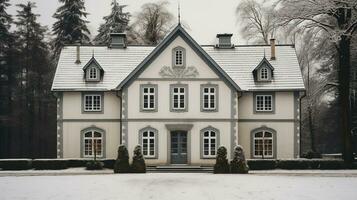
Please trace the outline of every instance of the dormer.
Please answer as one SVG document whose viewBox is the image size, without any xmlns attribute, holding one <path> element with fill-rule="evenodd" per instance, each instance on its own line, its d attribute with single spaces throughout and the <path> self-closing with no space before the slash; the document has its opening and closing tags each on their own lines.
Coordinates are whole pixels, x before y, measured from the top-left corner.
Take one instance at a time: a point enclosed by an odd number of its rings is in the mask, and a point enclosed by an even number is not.
<svg viewBox="0 0 357 200">
<path fill-rule="evenodd" d="M 94 55 L 89 61 L 83 68 L 85 81 L 88 82 L 97 82 L 101 81 L 102 78 L 104 74 L 104 70 L 103 69 L 94 57 Z"/>
<path fill-rule="evenodd" d="M 273 73 L 274 69 L 273 67 L 268 60 L 264 57 L 260 63 L 258 65 L 253 71 L 253 75 L 256 82 L 264 82 L 271 81 L 273 78 Z"/>
</svg>

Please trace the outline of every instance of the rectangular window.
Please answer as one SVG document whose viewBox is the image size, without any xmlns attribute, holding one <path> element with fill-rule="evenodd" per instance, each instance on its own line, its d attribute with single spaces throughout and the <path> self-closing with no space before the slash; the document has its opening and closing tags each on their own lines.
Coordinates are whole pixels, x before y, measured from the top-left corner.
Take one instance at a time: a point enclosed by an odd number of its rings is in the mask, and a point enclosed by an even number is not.
<svg viewBox="0 0 357 200">
<path fill-rule="evenodd" d="M 211 130 L 208 130 L 203 132 L 203 156 L 206 157 L 214 157 L 216 155 L 217 141 L 217 133 L 215 131 Z"/>
<path fill-rule="evenodd" d="M 155 135 L 154 131 L 150 130 L 142 132 L 142 152 L 144 156 L 148 158 L 151 157 L 155 157 L 156 153 L 155 152 Z"/>
<path fill-rule="evenodd" d="M 217 94 L 216 96 L 217 91 L 216 87 L 203 87 L 202 90 L 202 102 L 203 110 L 215 110 L 217 105 Z"/>
<path fill-rule="evenodd" d="M 142 106 L 143 110 L 154 110 L 156 105 L 155 104 L 155 87 L 152 87 L 146 86 L 142 88 Z"/>
<path fill-rule="evenodd" d="M 173 87 L 172 97 L 172 101 L 173 109 L 176 109 L 181 110 L 185 109 L 185 87 Z"/>
<path fill-rule="evenodd" d="M 175 53 L 175 65 L 178 66 L 182 66 L 183 64 L 183 51 L 181 50 L 176 50 Z"/>
<path fill-rule="evenodd" d="M 84 95 L 84 111 L 101 111 L 101 95 L 99 94 L 92 94 L 88 95 Z"/>
<path fill-rule="evenodd" d="M 273 96 L 271 95 L 256 95 L 256 100 L 255 98 L 256 104 L 256 111 L 273 111 Z"/>
</svg>

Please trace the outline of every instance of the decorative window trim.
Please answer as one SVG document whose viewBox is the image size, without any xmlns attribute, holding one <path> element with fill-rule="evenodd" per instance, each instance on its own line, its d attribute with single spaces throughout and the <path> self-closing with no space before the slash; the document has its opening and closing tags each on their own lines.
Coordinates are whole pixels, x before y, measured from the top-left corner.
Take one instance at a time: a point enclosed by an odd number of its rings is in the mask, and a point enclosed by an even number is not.
<svg viewBox="0 0 357 200">
<path fill-rule="evenodd" d="M 89 113 L 96 114 L 100 114 L 104 113 L 104 93 L 102 92 L 82 92 L 82 104 L 81 106 L 82 114 L 91 114 Z M 85 110 L 85 96 L 87 96 L 88 95 L 100 95 L 101 99 L 100 111 L 95 111 Z"/>
<path fill-rule="evenodd" d="M 140 87 L 140 103 L 139 107 L 141 112 L 157 112 L 158 110 L 158 85 L 156 84 L 141 84 Z M 155 91 L 154 92 L 154 107 L 153 109 L 149 108 L 144 108 L 144 88 L 147 87 L 153 87 Z"/>
<path fill-rule="evenodd" d="M 189 95 L 188 88 L 188 84 L 171 84 L 170 87 L 170 111 L 173 112 L 187 112 L 188 110 L 188 97 L 189 99 L 188 93 Z M 183 87 L 185 90 L 185 94 L 184 92 L 185 97 L 184 101 L 185 107 L 184 109 L 179 109 L 173 108 L 173 99 L 174 101 L 173 94 L 174 96 L 173 89 L 176 87 Z"/>
<path fill-rule="evenodd" d="M 201 92 L 200 98 L 200 102 L 201 112 L 218 112 L 219 108 L 219 88 L 218 84 L 201 84 L 200 90 Z M 211 87 L 215 88 L 215 108 L 212 109 L 208 108 L 204 108 L 204 88 L 206 88 L 207 87 Z"/>
<path fill-rule="evenodd" d="M 258 80 L 261 81 L 271 81 L 271 70 L 268 68 L 264 66 L 265 67 L 261 67 L 258 71 Z M 266 78 L 262 78 L 262 70 L 266 70 Z"/>
<path fill-rule="evenodd" d="M 154 132 L 154 156 L 147 156 L 143 155 L 145 159 L 158 159 L 158 153 L 159 155 L 158 146 L 159 143 L 158 138 L 158 130 L 152 127 L 148 126 L 139 130 L 139 140 L 138 142 L 141 146 L 143 151 L 143 141 L 142 143 L 143 137 L 143 133 L 147 131 L 150 131 Z"/>
<path fill-rule="evenodd" d="M 275 107 L 276 109 L 275 102 L 275 92 L 257 92 L 253 93 L 253 113 L 256 114 L 265 114 L 263 113 L 270 114 L 275 114 Z M 257 96 L 261 96 L 259 95 L 268 95 L 272 96 L 272 110 L 268 111 L 263 111 L 257 110 Z"/>
<path fill-rule="evenodd" d="M 87 67 L 86 74 L 86 81 L 100 81 L 100 69 L 97 68 L 99 67 L 92 66 L 88 68 Z M 95 69 L 96 77 L 97 78 L 92 78 L 90 77 L 91 73 L 92 68 L 93 69 Z"/>
<path fill-rule="evenodd" d="M 220 145 L 220 131 L 217 129 L 211 126 L 208 126 L 208 127 L 201 129 L 200 134 L 200 158 L 203 159 L 215 159 L 216 157 L 216 155 L 204 155 L 204 132 L 209 131 L 214 131 L 216 134 L 216 146 L 215 144 L 216 149 L 216 153 L 217 155 L 217 150 Z"/>
<path fill-rule="evenodd" d="M 181 47 L 182 46 L 178 46 L 174 48 L 173 47 L 172 54 L 172 66 L 174 67 L 178 67 L 182 68 L 180 67 L 184 68 L 186 65 L 186 52 L 185 48 Z M 182 52 L 182 65 L 176 65 L 176 52 L 177 50 L 181 50 Z"/>
<path fill-rule="evenodd" d="M 266 127 L 267 126 L 262 126 L 262 127 L 254 129 L 251 132 L 251 140 L 250 144 L 251 148 L 250 147 L 251 153 L 251 158 L 258 159 L 263 159 L 261 156 L 255 156 L 255 138 L 255 134 L 259 132 L 268 132 L 272 133 L 272 151 L 273 155 L 269 157 L 264 157 L 264 159 L 272 159 L 276 159 L 277 155 L 277 133 L 274 129 Z"/>
<path fill-rule="evenodd" d="M 93 127 L 84 128 L 86 129 L 81 130 L 80 135 L 80 154 L 81 158 L 94 158 L 94 155 L 90 156 L 86 156 L 84 155 L 85 151 L 85 143 L 84 139 L 85 137 L 85 133 L 86 133 L 90 131 L 94 131 L 98 132 L 102 134 L 102 154 L 101 156 L 97 156 L 97 158 L 105 158 L 106 156 L 106 134 L 105 130 L 102 129 L 95 126 L 91 126 Z"/>
</svg>

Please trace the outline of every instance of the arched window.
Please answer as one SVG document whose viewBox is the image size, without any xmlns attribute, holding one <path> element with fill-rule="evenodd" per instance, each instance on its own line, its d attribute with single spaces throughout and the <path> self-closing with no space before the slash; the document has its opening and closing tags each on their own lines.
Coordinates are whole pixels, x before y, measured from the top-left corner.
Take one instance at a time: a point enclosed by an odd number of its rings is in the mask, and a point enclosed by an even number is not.
<svg viewBox="0 0 357 200">
<path fill-rule="evenodd" d="M 87 77 L 91 80 L 97 80 L 98 78 L 98 69 L 94 67 L 91 67 L 89 70 L 89 75 L 88 76 L 90 77 Z"/>
<path fill-rule="evenodd" d="M 173 66 L 182 67 L 186 66 L 185 65 L 185 49 L 182 47 L 175 47 L 173 50 Z"/>
<path fill-rule="evenodd" d="M 260 69 L 260 80 L 268 80 L 269 79 L 268 70 L 266 67 L 264 67 Z"/>
<path fill-rule="evenodd" d="M 95 153 L 97 157 L 103 157 L 103 133 L 100 131 L 96 129 L 89 129 L 83 132 L 83 145 L 84 143 L 83 156 L 86 157 L 94 157 Z"/>
<path fill-rule="evenodd" d="M 273 145 L 274 141 L 273 134 L 271 131 L 265 130 L 261 130 L 259 131 L 254 133 L 253 136 L 253 157 L 258 158 L 273 158 L 274 156 L 274 147 Z"/>
<path fill-rule="evenodd" d="M 140 131 L 140 143 L 142 147 L 142 152 L 144 157 L 147 158 L 156 158 L 157 156 L 157 130 L 156 130 L 152 128 L 146 128 Z"/>
<path fill-rule="evenodd" d="M 202 130 L 201 131 L 201 152 L 203 158 L 214 158 L 216 155 L 216 151 L 218 146 L 219 138 L 219 131 L 216 129 L 212 127 L 209 127 Z"/>
</svg>

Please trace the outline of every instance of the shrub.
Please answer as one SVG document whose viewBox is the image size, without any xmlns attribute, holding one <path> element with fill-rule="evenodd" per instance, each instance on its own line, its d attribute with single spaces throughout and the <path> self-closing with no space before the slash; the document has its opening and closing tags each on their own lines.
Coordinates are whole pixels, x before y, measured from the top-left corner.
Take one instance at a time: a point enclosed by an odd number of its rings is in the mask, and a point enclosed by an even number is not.
<svg viewBox="0 0 357 200">
<path fill-rule="evenodd" d="M 279 160 L 277 166 L 277 168 L 284 169 L 308 169 L 310 168 L 310 164 L 308 160 Z"/>
<path fill-rule="evenodd" d="M 118 149 L 118 155 L 114 165 L 114 173 L 128 173 L 130 172 L 129 157 L 127 149 L 124 145 L 120 145 Z"/>
<path fill-rule="evenodd" d="M 87 162 L 91 161 L 90 160 L 80 159 L 68 159 L 68 163 L 67 163 L 69 168 L 78 167 L 85 167 Z"/>
<path fill-rule="evenodd" d="M 114 165 L 115 161 L 114 159 L 105 159 L 107 160 L 102 160 L 103 164 L 104 164 L 104 168 L 113 169 L 114 169 Z"/>
<path fill-rule="evenodd" d="M 96 160 L 92 160 L 86 163 L 86 170 L 102 170 L 104 165 L 102 162 Z"/>
<path fill-rule="evenodd" d="M 243 174 L 248 173 L 249 169 L 249 168 L 246 162 L 243 147 L 239 145 L 234 148 L 234 155 L 233 159 L 230 163 L 230 172 L 233 173 L 239 173 Z"/>
<path fill-rule="evenodd" d="M 68 162 L 67 160 L 57 159 L 36 159 L 32 161 L 32 167 L 37 170 L 52 170 L 67 169 L 68 167 Z"/>
<path fill-rule="evenodd" d="M 248 165 L 250 170 L 268 170 L 275 169 L 277 165 L 277 161 L 272 159 L 264 159 L 266 160 L 258 159 L 251 159 L 247 161 Z"/>
<path fill-rule="evenodd" d="M 27 170 L 32 168 L 32 160 L 30 159 L 4 159 L 0 160 L 0 168 L 3 170 Z"/>
<path fill-rule="evenodd" d="M 132 172 L 137 173 L 146 173 L 146 166 L 144 158 L 142 154 L 141 147 L 140 145 L 137 145 L 134 150 L 133 162 L 132 163 L 131 168 Z"/>
<path fill-rule="evenodd" d="M 230 170 L 227 158 L 227 149 L 223 146 L 222 146 L 218 148 L 217 153 L 216 160 L 216 164 L 214 166 L 214 173 L 229 173 L 229 169 Z"/>
</svg>

